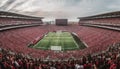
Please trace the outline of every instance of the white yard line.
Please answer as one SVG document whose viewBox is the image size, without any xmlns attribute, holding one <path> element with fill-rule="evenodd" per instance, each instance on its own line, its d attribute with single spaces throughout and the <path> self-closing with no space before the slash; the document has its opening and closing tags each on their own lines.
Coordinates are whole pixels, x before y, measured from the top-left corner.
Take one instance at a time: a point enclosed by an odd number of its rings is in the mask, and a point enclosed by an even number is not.
<svg viewBox="0 0 120 69">
<path fill-rule="evenodd" d="M 79 48 L 79 45 L 77 44 L 73 37 L 72 38 L 78 49 Z M 72 35 L 71 35 L 72 36 Z"/>
</svg>

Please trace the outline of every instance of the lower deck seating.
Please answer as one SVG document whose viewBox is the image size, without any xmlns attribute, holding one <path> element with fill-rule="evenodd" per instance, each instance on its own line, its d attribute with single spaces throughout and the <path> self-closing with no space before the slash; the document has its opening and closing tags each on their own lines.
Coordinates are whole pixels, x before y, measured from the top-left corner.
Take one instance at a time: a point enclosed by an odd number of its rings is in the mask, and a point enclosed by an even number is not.
<svg viewBox="0 0 120 69">
<path fill-rule="evenodd" d="M 82 56 L 79 58 L 78 59 L 72 58 L 65 60 L 64 59 L 64 58 L 61 60 L 58 59 L 54 61 L 49 59 L 50 58 L 46 59 L 48 60 L 46 61 L 41 58 L 32 58 L 29 56 L 24 55 L 21 53 L 12 52 L 12 51 L 0 48 L 0 60 L 1 58 L 0 65 L 0 69 L 120 69 L 120 43 L 116 44 L 114 44 L 108 48 L 109 49 L 103 52 L 98 53 L 100 54 L 90 54 Z M 62 54 L 58 54 L 60 55 L 59 58 L 63 55 Z M 63 56 L 67 57 L 69 56 L 65 55 Z M 41 56 L 44 54 L 40 54 Z M 55 54 L 54 56 L 56 56 Z M 50 53 L 49 54 L 50 56 Z"/>
<path fill-rule="evenodd" d="M 54 59 L 61 58 L 59 59 L 66 58 L 66 59 L 69 58 L 71 56 L 76 57 L 74 58 L 78 58 L 82 55 L 90 54 L 94 53 L 98 53 L 98 52 L 106 50 L 109 46 L 115 43 L 116 43 L 120 42 L 120 33 L 117 31 L 103 29 L 90 27 L 80 26 L 58 26 L 52 25 L 49 25 L 45 26 L 40 26 L 34 27 L 22 28 L 9 30 L 1 32 L 0 33 L 0 41 L 1 45 L 0 47 L 5 49 L 9 49 L 16 52 L 27 54 L 32 56 L 35 57 L 47 58 L 49 55 L 49 58 Z M 59 52 L 61 53 L 56 53 L 52 51 L 48 50 L 48 51 L 32 49 L 33 48 L 28 48 L 28 45 L 38 37 L 42 37 L 45 34 L 50 31 L 55 31 L 57 30 L 62 30 L 76 33 L 81 40 L 85 42 L 85 43 L 88 47 L 85 49 L 81 50 L 69 51 L 63 53 Z"/>
</svg>

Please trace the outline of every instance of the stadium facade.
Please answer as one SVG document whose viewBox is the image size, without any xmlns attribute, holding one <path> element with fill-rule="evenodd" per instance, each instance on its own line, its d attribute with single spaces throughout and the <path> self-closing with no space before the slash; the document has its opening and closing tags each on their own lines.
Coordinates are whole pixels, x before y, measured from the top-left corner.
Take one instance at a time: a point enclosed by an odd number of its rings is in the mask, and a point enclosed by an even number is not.
<svg viewBox="0 0 120 69">
<path fill-rule="evenodd" d="M 0 29 L 0 31 L 2 31 L 8 29 L 17 28 L 22 27 L 35 26 L 43 24 L 42 19 L 44 18 L 42 17 L 36 17 L 25 15 L 14 13 L 10 12 L 0 11 L 0 23 L 1 27 L 4 27 Z"/>
<path fill-rule="evenodd" d="M 79 20 L 79 25 L 90 26 L 94 27 L 98 27 L 108 29 L 112 30 L 110 29 L 114 30 L 118 30 L 119 32 L 119 28 L 118 28 L 120 25 L 120 11 L 114 11 L 116 12 L 112 12 L 101 14 L 96 15 L 85 17 L 79 17 L 77 18 L 81 20 Z"/>
</svg>

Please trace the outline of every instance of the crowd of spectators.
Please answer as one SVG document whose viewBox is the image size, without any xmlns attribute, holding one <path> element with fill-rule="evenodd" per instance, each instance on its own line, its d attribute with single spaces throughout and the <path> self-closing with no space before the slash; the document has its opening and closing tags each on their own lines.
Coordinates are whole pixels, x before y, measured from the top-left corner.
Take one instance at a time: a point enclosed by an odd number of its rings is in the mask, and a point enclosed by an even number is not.
<svg viewBox="0 0 120 69">
<path fill-rule="evenodd" d="M 0 34 L 0 47 L 4 49 L 9 49 L 17 53 L 29 54 L 35 57 L 42 58 L 50 57 L 52 59 L 62 59 L 62 58 L 66 59 L 70 57 L 71 57 L 72 54 L 75 58 L 79 58 L 79 56 L 85 55 L 89 53 L 91 54 L 95 52 L 97 53 L 98 52 L 106 50 L 110 44 L 116 43 L 120 41 L 120 33 L 117 31 L 103 29 L 91 27 L 79 26 L 74 25 L 66 26 L 67 27 L 63 26 L 47 25 L 48 26 L 44 25 L 46 26 L 29 27 L 24 28 L 14 29 L 7 31 L 2 31 Z M 38 40 L 39 42 L 39 38 L 41 38 L 48 32 L 56 31 L 58 30 L 67 31 L 71 33 L 72 33 L 72 32 L 77 34 L 78 38 L 83 42 L 84 42 L 84 43 L 87 48 L 80 50 L 67 51 L 63 53 L 60 52 L 58 55 L 58 53 L 54 53 L 54 51 L 48 50 L 45 51 L 40 49 L 39 50 L 37 49 L 29 48 L 28 46 L 33 43 L 33 44 L 37 42 Z M 65 55 L 63 56 L 60 55 Z M 49 57 L 48 55 L 49 53 Z"/>
<path fill-rule="evenodd" d="M 80 58 L 79 59 L 71 58 L 71 57 L 67 60 L 61 59 L 63 60 L 43 60 L 39 58 L 33 58 L 29 56 L 26 56 L 21 53 L 16 53 L 9 50 L 3 49 L 0 48 L 0 69 L 120 69 L 120 44 L 115 44 L 111 46 L 110 46 L 107 51 L 101 52 L 98 54 L 89 54 L 84 56 L 80 56 Z"/>
</svg>

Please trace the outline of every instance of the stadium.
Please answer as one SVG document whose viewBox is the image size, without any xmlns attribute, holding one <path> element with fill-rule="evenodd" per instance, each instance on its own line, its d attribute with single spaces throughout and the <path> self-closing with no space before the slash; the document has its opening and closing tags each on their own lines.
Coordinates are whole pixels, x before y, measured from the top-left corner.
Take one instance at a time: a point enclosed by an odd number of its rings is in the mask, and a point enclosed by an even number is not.
<svg viewBox="0 0 120 69">
<path fill-rule="evenodd" d="M 0 13 L 0 69 L 120 69 L 120 11 L 114 11 L 101 13 L 92 15 L 84 16 L 77 16 L 76 19 L 80 20 L 77 22 L 70 22 L 68 18 L 56 18 L 54 19 L 54 23 L 48 21 L 48 23 L 43 21 L 46 17 L 27 15 L 11 11 L 5 11 L 1 10 Z"/>
</svg>

